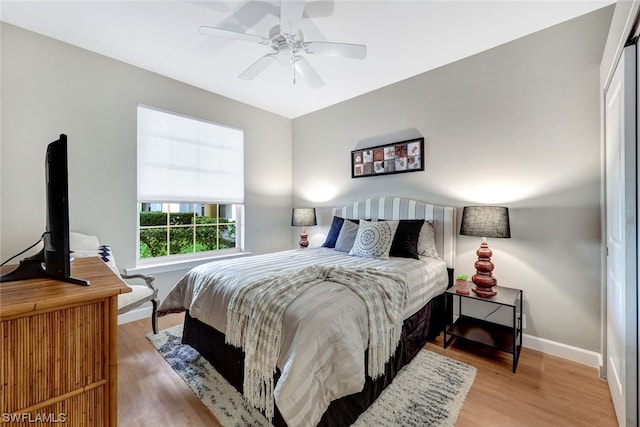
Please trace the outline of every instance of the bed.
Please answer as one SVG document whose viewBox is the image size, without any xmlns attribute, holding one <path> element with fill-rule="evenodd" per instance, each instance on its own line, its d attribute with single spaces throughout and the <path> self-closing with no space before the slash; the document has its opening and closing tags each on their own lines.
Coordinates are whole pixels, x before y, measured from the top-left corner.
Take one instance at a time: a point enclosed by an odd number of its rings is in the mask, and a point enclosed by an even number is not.
<svg viewBox="0 0 640 427">
<path fill-rule="evenodd" d="M 193 347 L 204 357 L 235 387 L 266 414 L 276 426 L 298 426 L 309 425 L 340 426 L 352 424 L 424 345 L 429 338 L 437 336 L 443 328 L 444 290 L 451 285 L 455 256 L 455 208 L 432 205 L 411 199 L 382 197 L 369 199 L 332 210 L 332 225 L 324 247 L 292 250 L 206 264 L 192 269 L 171 291 L 159 307 L 159 315 L 186 310 L 182 342 Z M 251 292 L 260 294 L 264 286 L 292 286 L 290 301 L 282 309 L 281 325 L 275 345 L 279 350 L 271 356 L 274 367 L 266 379 L 262 368 L 262 380 L 253 386 L 256 360 L 261 367 L 267 357 L 256 356 L 257 341 L 246 336 L 252 328 L 247 322 L 262 314 L 242 312 L 241 300 Z M 348 252 L 349 233 L 358 235 L 366 227 L 388 231 L 394 239 L 390 256 L 357 252 L 369 249 L 356 242 Z M 376 305 L 359 293 L 382 289 L 387 297 L 391 288 L 400 295 L 385 302 L 384 310 L 372 310 Z M 390 312 L 393 305 L 398 315 L 388 315 L 397 323 L 396 328 L 374 328 L 371 313 L 377 311 Z M 417 222 L 421 246 L 416 247 L 417 238 L 409 240 L 409 255 L 398 249 L 403 242 L 395 239 L 412 233 Z M 380 338 L 379 330 L 393 334 L 392 344 L 386 344 L 387 336 Z M 254 336 L 273 334 L 270 328 Z M 273 318 L 265 317 L 261 324 L 270 324 Z M 243 294 L 236 289 L 252 289 Z M 244 317 L 233 318 L 237 313 L 244 313 Z M 281 297 L 282 291 L 271 291 Z"/>
</svg>

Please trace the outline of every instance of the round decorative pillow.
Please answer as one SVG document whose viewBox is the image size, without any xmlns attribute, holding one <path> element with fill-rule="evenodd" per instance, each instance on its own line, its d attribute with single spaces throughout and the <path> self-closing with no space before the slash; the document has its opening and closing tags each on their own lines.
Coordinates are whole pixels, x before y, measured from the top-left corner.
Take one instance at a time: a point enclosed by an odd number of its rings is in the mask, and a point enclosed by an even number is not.
<svg viewBox="0 0 640 427">
<path fill-rule="evenodd" d="M 368 258 L 375 258 L 388 259 L 391 247 L 399 221 L 386 221 L 372 222 L 361 220 L 353 247 L 349 253 L 351 255 Z"/>
</svg>

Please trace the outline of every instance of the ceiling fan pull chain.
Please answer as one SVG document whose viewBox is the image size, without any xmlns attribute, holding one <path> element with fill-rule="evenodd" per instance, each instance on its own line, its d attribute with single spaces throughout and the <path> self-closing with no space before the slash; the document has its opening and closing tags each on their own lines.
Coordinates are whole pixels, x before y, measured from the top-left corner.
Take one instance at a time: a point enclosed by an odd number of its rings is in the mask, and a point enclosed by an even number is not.
<svg viewBox="0 0 640 427">
<path fill-rule="evenodd" d="M 295 86 L 296 82 L 296 60 L 297 62 L 296 50 L 294 46 L 291 46 L 291 50 L 292 54 L 291 59 L 293 74 L 293 83 Z"/>
</svg>

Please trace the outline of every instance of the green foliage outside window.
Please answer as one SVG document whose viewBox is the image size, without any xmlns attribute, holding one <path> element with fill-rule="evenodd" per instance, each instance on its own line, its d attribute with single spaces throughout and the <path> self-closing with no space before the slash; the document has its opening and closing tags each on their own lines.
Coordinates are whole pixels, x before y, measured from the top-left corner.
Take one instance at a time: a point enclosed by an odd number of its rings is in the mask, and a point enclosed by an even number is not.
<svg viewBox="0 0 640 427">
<path fill-rule="evenodd" d="M 236 225 L 234 220 L 230 219 L 204 216 L 190 213 L 140 212 L 140 258 L 147 258 L 178 254 L 183 254 L 234 248 L 236 240 Z"/>
</svg>

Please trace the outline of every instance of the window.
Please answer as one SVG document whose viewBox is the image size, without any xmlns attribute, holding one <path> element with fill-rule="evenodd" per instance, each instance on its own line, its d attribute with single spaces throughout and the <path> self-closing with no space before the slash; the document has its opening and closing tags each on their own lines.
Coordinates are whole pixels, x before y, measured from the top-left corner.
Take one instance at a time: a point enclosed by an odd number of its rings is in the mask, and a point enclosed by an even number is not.
<svg viewBox="0 0 640 427">
<path fill-rule="evenodd" d="M 170 255 L 188 254 L 236 248 L 236 205 L 231 205 L 152 203 L 141 203 L 139 235 L 139 258 L 151 258 Z"/>
<path fill-rule="evenodd" d="M 237 231 L 241 229 L 244 197 L 244 137 L 242 130 L 138 105 L 137 171 L 138 211 L 138 259 L 178 256 L 201 255 L 207 252 L 237 250 L 241 248 L 241 236 Z"/>
</svg>

